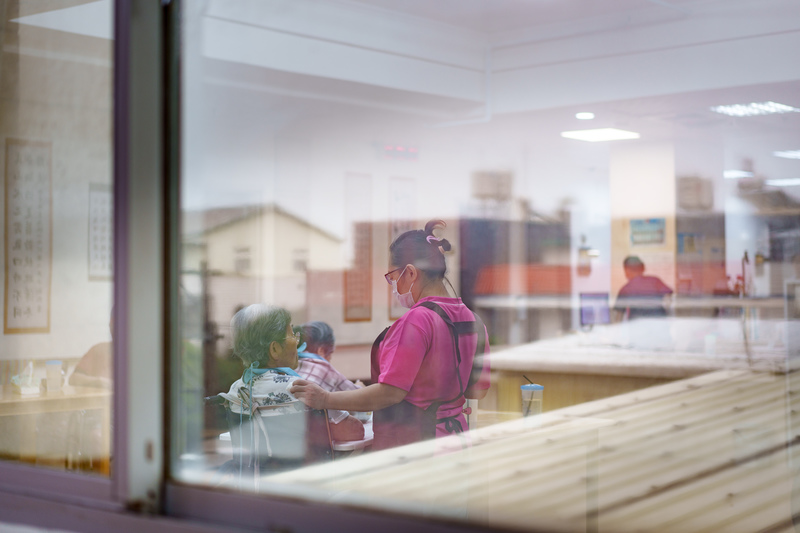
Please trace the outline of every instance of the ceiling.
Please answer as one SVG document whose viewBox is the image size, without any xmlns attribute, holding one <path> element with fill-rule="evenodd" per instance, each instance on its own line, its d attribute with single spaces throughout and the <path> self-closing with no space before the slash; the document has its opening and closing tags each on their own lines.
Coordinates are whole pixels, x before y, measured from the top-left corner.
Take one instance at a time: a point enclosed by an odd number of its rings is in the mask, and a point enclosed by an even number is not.
<svg viewBox="0 0 800 533">
<path fill-rule="evenodd" d="M 500 32 L 534 26 L 561 23 L 575 20 L 617 15 L 645 10 L 660 11 L 667 13 L 683 13 L 701 0 L 501 0 L 353 0 L 357 3 L 447 24 L 470 30 L 488 33 Z"/>
<path fill-rule="evenodd" d="M 335 108 L 417 115 L 427 126 L 451 120 L 472 119 L 487 130 L 507 127 L 510 120 L 525 125 L 529 135 L 552 138 L 564 130 L 597 127 L 614 127 L 638 131 L 643 139 L 658 140 L 712 136 L 746 148 L 769 178 L 799 178 L 800 161 L 779 160 L 772 155 L 772 150 L 800 150 L 800 113 L 755 117 L 731 118 L 708 111 L 710 106 L 771 100 L 800 107 L 800 80 L 772 83 L 754 83 L 701 91 L 675 92 L 666 89 L 662 95 L 601 101 L 586 100 L 579 106 L 560 106 L 536 111 L 490 116 L 472 102 L 319 76 L 312 76 L 236 63 L 208 60 L 205 70 L 206 82 L 213 84 L 220 99 L 229 100 L 232 93 L 240 96 L 225 104 L 235 107 L 230 114 L 244 116 L 259 106 L 267 106 L 272 121 L 280 117 L 287 124 L 301 116 L 319 116 Z M 613 17 L 622 18 L 643 13 L 666 18 L 684 17 L 694 9 L 723 4 L 716 0 L 481 0 L 332 0 L 332 3 L 396 13 L 476 32 L 500 34 L 521 29 L 583 21 Z M 66 2 L 58 7 L 75 5 L 71 8 L 26 17 L 25 22 L 30 25 L 110 38 L 110 0 L 96 2 Z M 576 121 L 573 116 L 576 111 L 593 111 L 597 118 L 590 122 Z M 734 164 L 741 159 L 734 154 L 729 164 Z M 742 71 L 742 80 L 749 73 Z"/>
</svg>

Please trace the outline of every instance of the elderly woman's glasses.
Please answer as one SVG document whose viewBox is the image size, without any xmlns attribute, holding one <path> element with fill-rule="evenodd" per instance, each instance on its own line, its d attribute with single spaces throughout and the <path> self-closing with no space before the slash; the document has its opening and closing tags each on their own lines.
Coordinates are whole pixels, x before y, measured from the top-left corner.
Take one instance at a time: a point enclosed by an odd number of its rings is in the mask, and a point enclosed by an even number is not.
<svg viewBox="0 0 800 533">
<path fill-rule="evenodd" d="M 387 283 L 391 285 L 393 280 L 390 275 L 400 270 L 405 267 L 400 267 L 386 273 L 384 277 L 386 278 Z"/>
</svg>

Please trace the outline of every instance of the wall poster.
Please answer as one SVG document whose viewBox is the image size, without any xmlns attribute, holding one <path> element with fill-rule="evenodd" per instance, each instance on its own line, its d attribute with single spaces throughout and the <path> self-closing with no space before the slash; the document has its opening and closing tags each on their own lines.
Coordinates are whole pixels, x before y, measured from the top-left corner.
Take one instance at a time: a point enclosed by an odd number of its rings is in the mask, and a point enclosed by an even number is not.
<svg viewBox="0 0 800 533">
<path fill-rule="evenodd" d="M 653 218 L 649 219 L 630 219 L 630 239 L 631 245 L 659 245 L 665 243 L 666 231 L 666 222 L 664 218 Z"/>
<path fill-rule="evenodd" d="M 348 173 L 345 182 L 346 201 L 345 212 L 345 226 L 348 233 L 345 243 L 349 266 L 344 273 L 344 322 L 368 321 L 372 320 L 372 252 L 373 248 L 372 237 L 372 183 L 371 176 L 352 173 Z"/>
<path fill-rule="evenodd" d="M 398 236 L 407 231 L 417 229 L 415 218 L 416 213 L 415 190 L 415 182 L 413 178 L 391 177 L 389 183 L 389 243 L 393 242 Z M 398 319 L 407 310 L 396 303 L 389 286 L 389 319 L 394 320 Z"/>
<path fill-rule="evenodd" d="M 113 243 L 112 239 L 113 231 L 113 199 L 111 186 L 101 184 L 90 184 L 89 192 L 88 259 L 88 276 L 90 281 L 103 280 L 111 280 L 113 268 Z"/>
<path fill-rule="evenodd" d="M 5 273 L 4 314 L 4 333 L 48 333 L 50 329 L 50 303 L 52 260 L 52 226 L 51 143 L 25 141 L 8 138 L 5 147 Z"/>
</svg>

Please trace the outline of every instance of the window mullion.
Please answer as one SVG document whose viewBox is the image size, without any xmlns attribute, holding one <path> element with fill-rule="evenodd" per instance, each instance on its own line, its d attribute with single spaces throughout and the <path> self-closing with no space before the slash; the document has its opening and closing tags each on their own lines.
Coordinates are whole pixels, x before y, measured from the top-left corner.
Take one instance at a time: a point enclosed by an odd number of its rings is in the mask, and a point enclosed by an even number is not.
<svg viewBox="0 0 800 533">
<path fill-rule="evenodd" d="M 117 311 L 114 318 L 116 345 L 114 428 L 115 456 L 113 472 L 116 498 L 132 509 L 157 510 L 160 499 L 160 488 L 163 476 L 163 379 L 163 188 L 162 5 L 157 1 L 117 0 L 115 6 L 115 167 L 116 205 L 115 298 Z"/>
</svg>

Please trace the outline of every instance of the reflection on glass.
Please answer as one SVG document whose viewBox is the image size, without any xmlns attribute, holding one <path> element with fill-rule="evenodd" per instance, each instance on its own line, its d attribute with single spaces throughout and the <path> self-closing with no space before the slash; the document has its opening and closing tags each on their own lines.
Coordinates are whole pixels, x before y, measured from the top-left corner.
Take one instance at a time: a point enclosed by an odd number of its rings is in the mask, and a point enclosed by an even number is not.
<svg viewBox="0 0 800 533">
<path fill-rule="evenodd" d="M 111 459 L 111 429 L 112 355 L 110 323 L 112 294 L 113 218 L 111 179 L 111 9 L 107 2 L 83 3 L 53 1 L 45 4 L 1 1 L 3 50 L 0 66 L 3 96 L 0 105 L 4 178 L 4 248 L 3 333 L 0 339 L 0 458 L 52 468 L 109 475 Z"/>
<path fill-rule="evenodd" d="M 172 472 L 180 480 L 306 497 L 505 527 L 580 530 L 726 530 L 736 515 L 753 530 L 780 530 L 793 516 L 787 506 L 762 512 L 759 501 L 789 501 L 794 443 L 793 374 L 785 374 L 798 345 L 794 298 L 800 268 L 799 197 L 793 186 L 797 161 L 784 155 L 800 148 L 800 117 L 797 113 L 721 114 L 718 110 L 738 103 L 775 102 L 795 108 L 799 79 L 765 72 L 774 54 L 787 55 L 794 46 L 772 38 L 731 20 L 748 13 L 781 35 L 789 1 L 675 2 L 495 5 L 455 13 L 440 5 L 364 0 L 357 2 L 244 2 L 185 6 L 182 150 L 182 373 L 171 377 L 178 396 Z M 349 411 L 364 424 L 364 439 L 332 442 L 333 454 L 307 458 L 312 426 L 297 424 L 294 468 L 270 468 L 269 449 L 253 405 L 265 408 L 269 394 L 245 384 L 253 359 L 237 354 L 237 315 L 253 305 L 284 309 L 301 337 L 299 349 L 281 324 L 253 370 L 275 369 L 269 350 L 320 356 L 342 388 L 327 395 L 299 370 L 315 359 L 285 360 L 286 401 L 306 413 L 305 405 Z M 425 296 L 460 300 L 483 321 L 491 354 L 475 364 L 475 334 L 460 350 L 460 375 L 447 347 L 461 344 L 446 335 L 411 320 Z M 393 444 L 381 443 L 381 423 L 402 400 L 448 404 L 426 423 L 407 413 L 416 430 L 434 425 L 423 437 L 404 427 Z M 446 279 L 419 275 L 433 268 L 431 257 L 396 258 L 390 246 L 409 230 L 422 230 L 425 243 L 446 265 Z M 301 324 L 325 323 L 334 338 L 322 351 Z M 523 390 L 540 392 L 542 414 L 523 417 Z M 414 386 L 441 378 L 449 386 L 421 401 Z M 586 130 L 636 133 L 626 138 L 561 134 Z M 739 57 L 739 46 L 750 59 L 734 68 L 718 61 L 721 53 Z M 429 219 L 446 223 L 432 235 L 423 229 Z M 400 391 L 397 398 L 377 392 L 384 385 Z"/>
</svg>

